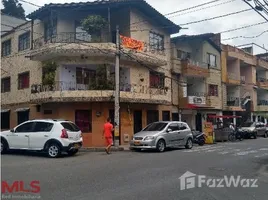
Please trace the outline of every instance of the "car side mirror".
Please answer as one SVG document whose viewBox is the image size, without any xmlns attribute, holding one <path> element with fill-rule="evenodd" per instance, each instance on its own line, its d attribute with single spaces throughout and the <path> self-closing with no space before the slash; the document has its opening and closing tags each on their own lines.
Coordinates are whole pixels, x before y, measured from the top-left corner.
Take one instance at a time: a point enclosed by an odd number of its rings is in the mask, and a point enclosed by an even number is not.
<svg viewBox="0 0 268 200">
<path fill-rule="evenodd" d="M 173 130 L 169 128 L 165 131 L 168 133 L 172 131 Z"/>
<path fill-rule="evenodd" d="M 13 129 L 11 129 L 10 132 L 14 133 L 16 131 Z"/>
</svg>

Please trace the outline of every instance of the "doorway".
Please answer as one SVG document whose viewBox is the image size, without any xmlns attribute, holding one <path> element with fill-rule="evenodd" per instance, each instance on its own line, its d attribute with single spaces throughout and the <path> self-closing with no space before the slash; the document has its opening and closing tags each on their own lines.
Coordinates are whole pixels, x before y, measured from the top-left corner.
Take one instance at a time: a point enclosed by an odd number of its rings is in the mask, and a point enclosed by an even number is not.
<svg viewBox="0 0 268 200">
<path fill-rule="evenodd" d="M 151 123 L 159 121 L 159 111 L 157 110 L 147 110 L 147 125 L 151 124 Z"/>
<path fill-rule="evenodd" d="M 179 121 L 179 113 L 172 113 L 172 120 L 175 121 Z"/>
<path fill-rule="evenodd" d="M 142 112 L 141 110 L 138 110 L 134 111 L 133 115 L 135 116 L 133 116 L 134 120 L 134 134 L 142 130 Z"/>
<path fill-rule="evenodd" d="M 29 110 L 25 111 L 18 111 L 17 114 L 17 123 L 18 125 L 24 122 L 29 120 Z"/>
<path fill-rule="evenodd" d="M 197 131 L 201 131 L 202 133 L 202 114 L 201 113 L 197 113 L 196 116 L 196 129 Z"/>
<path fill-rule="evenodd" d="M 170 121 L 170 111 L 162 111 L 162 121 Z"/>
</svg>

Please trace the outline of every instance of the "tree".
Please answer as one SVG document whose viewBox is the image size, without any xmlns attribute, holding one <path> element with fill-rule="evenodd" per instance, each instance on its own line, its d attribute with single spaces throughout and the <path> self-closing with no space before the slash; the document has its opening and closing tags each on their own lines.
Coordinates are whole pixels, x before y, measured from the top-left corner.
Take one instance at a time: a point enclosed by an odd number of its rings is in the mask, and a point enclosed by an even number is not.
<svg viewBox="0 0 268 200">
<path fill-rule="evenodd" d="M 23 8 L 21 3 L 18 2 L 18 0 L 2 0 L 2 4 L 3 2 L 4 9 L 1 9 L 1 12 L 8 15 L 12 15 L 11 16 L 23 19 L 25 19 L 25 12 L 24 8 Z"/>
</svg>

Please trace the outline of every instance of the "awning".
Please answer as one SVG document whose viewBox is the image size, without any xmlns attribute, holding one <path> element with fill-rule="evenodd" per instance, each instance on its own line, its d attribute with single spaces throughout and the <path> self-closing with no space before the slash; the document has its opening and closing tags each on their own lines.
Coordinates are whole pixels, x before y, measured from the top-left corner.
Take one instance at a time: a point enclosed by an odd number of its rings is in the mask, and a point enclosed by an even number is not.
<svg viewBox="0 0 268 200">
<path fill-rule="evenodd" d="M 31 108 L 19 108 L 14 111 L 16 112 L 20 112 L 27 111 Z"/>
<path fill-rule="evenodd" d="M 202 109 L 207 108 L 214 108 L 206 105 L 197 105 L 193 104 L 189 104 L 188 103 L 187 108 L 195 109 L 199 109 L 204 108 Z"/>
<path fill-rule="evenodd" d="M 208 118 L 242 118 L 242 116 L 238 116 L 228 115 L 218 116 L 220 115 L 208 115 Z"/>
<path fill-rule="evenodd" d="M 9 112 L 11 110 L 9 109 L 1 109 L 1 113 Z"/>
</svg>

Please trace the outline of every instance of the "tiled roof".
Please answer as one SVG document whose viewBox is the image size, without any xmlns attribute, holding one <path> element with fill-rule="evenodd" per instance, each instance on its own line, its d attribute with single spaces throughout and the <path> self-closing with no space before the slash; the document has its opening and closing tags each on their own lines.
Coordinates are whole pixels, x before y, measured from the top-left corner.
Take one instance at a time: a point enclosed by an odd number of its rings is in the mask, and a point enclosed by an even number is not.
<svg viewBox="0 0 268 200">
<path fill-rule="evenodd" d="M 64 3 L 65 4 L 54 3 L 46 4 L 42 7 L 33 12 L 28 15 L 27 14 L 27 18 L 32 19 L 36 19 L 40 17 L 42 15 L 47 15 L 49 11 L 53 10 L 57 11 L 57 9 L 64 9 L 66 8 L 75 9 L 79 8 L 84 9 L 87 7 L 93 9 L 103 7 L 101 8 L 117 6 L 129 5 L 134 6 L 137 8 L 150 18 L 155 20 L 156 21 L 168 30 L 169 30 L 170 34 L 173 34 L 178 33 L 181 28 L 179 25 L 177 25 L 168 19 L 163 15 L 160 13 L 150 5 L 144 0 L 97 0 L 92 2 Z"/>
</svg>

